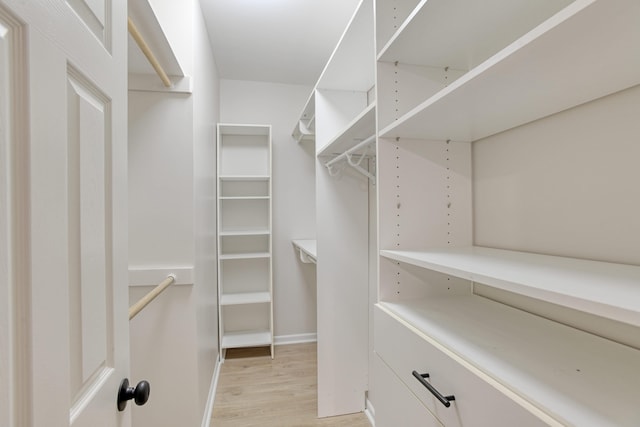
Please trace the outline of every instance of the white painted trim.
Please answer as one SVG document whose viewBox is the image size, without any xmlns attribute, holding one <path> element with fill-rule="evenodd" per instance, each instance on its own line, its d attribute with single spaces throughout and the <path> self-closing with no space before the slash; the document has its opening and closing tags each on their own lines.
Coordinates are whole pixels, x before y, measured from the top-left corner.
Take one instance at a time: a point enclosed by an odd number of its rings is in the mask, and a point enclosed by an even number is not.
<svg viewBox="0 0 640 427">
<path fill-rule="evenodd" d="M 146 286 L 154 286 L 166 279 L 171 274 L 175 275 L 175 281 L 173 285 L 193 285 L 194 270 L 193 266 L 169 267 L 141 267 L 129 267 L 128 273 L 129 281 L 129 287 Z"/>
<path fill-rule="evenodd" d="M 375 427 L 375 410 L 373 405 L 369 399 L 367 397 L 365 404 L 365 409 L 364 413 L 367 417 L 372 427 Z"/>
<path fill-rule="evenodd" d="M 172 75 L 168 76 L 173 86 L 166 88 L 156 74 L 146 74 L 130 73 L 128 76 L 128 90 L 131 91 L 156 92 L 167 92 L 191 94 L 193 91 L 193 84 L 191 76 L 178 76 Z"/>
<path fill-rule="evenodd" d="M 212 418 L 216 392 L 222 363 L 220 356 L 218 356 L 211 383 L 208 398 L 203 417 L 201 427 L 210 427 Z"/>
<path fill-rule="evenodd" d="M 317 342 L 317 333 L 307 333 L 305 334 L 299 334 L 276 336 L 274 338 L 274 345 L 285 345 L 314 342 Z"/>
</svg>

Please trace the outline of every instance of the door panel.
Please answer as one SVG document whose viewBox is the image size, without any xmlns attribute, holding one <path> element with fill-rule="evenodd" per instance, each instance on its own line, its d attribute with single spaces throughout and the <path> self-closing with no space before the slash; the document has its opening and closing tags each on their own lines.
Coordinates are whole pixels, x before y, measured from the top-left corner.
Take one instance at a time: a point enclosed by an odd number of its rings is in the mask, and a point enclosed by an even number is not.
<svg viewBox="0 0 640 427">
<path fill-rule="evenodd" d="M 113 339 L 110 319 L 106 315 L 111 311 L 112 279 L 107 274 L 111 267 L 107 254 L 111 252 L 110 227 L 107 220 L 106 207 L 110 197 L 106 190 L 106 184 L 109 180 L 105 154 L 107 153 L 105 130 L 110 120 L 108 116 L 108 100 L 93 86 L 84 80 L 75 69 L 69 69 L 67 98 L 68 160 L 69 274 L 69 301 L 71 392 L 72 402 L 83 401 L 83 392 L 113 364 L 111 351 Z"/>
<path fill-rule="evenodd" d="M 26 129 L 28 148 L 25 167 L 12 171 L 12 179 L 23 184 L 13 202 L 13 211 L 26 213 L 19 220 L 24 222 L 26 230 L 15 239 L 27 242 L 21 252 L 12 247 L 12 265 L 23 278 L 25 304 L 17 315 L 28 324 L 28 333 L 18 332 L 16 339 L 27 341 L 27 362 L 24 371 L 17 370 L 16 384 L 26 384 L 16 395 L 22 426 L 125 427 L 130 426 L 130 410 L 117 412 L 116 398 L 120 382 L 128 373 L 127 217 L 126 58 L 126 2 L 98 0 L 0 0 L 0 7 L 24 24 L 25 38 L 20 50 L 24 53 L 28 67 L 24 74 L 27 109 L 15 122 Z M 13 139 L 10 144 L 20 147 Z"/>
<path fill-rule="evenodd" d="M 107 18 L 111 12 L 111 2 L 103 0 L 68 0 L 67 3 L 74 10 L 78 17 L 102 44 L 109 50 L 110 42 L 107 25 Z"/>
</svg>

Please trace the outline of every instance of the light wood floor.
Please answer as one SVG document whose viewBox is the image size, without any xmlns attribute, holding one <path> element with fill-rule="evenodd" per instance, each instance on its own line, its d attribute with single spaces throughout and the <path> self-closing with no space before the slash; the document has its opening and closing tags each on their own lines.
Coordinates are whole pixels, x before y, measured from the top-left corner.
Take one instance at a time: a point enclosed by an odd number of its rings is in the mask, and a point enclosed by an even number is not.
<svg viewBox="0 0 640 427">
<path fill-rule="evenodd" d="M 279 346 L 275 347 L 275 359 L 270 358 L 268 348 L 260 349 L 242 349 L 228 350 L 225 361 L 222 365 L 215 399 L 212 422 L 212 427 L 303 427 L 309 426 L 358 427 L 371 427 L 364 413 L 317 419 L 316 343 Z"/>
</svg>

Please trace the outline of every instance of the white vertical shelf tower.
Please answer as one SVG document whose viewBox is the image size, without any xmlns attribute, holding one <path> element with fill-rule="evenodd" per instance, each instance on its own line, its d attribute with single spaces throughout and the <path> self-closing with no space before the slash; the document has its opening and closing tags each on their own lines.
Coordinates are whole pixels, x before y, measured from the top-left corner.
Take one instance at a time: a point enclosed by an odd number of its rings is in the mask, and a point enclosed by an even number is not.
<svg viewBox="0 0 640 427">
<path fill-rule="evenodd" d="M 271 167 L 272 157 L 271 126 L 251 124 L 217 124 L 218 246 L 218 296 L 220 348 L 222 352 L 229 348 L 269 346 L 273 358 L 272 216 L 272 196 Z"/>
<path fill-rule="evenodd" d="M 302 116 L 315 116 L 315 142 L 318 161 L 316 166 L 317 305 L 318 369 L 318 417 L 324 417 L 359 412 L 365 410 L 365 399 L 368 388 L 369 336 L 369 255 L 370 251 L 369 216 L 374 172 L 370 166 L 375 155 L 375 61 L 373 0 L 362 0 L 359 5 L 321 75 L 311 98 L 315 107 L 306 106 Z"/>
<path fill-rule="evenodd" d="M 557 204 L 537 195 L 553 193 L 545 189 L 545 164 L 535 164 L 529 186 L 501 187 L 502 181 L 521 184 L 515 161 L 526 162 L 541 134 L 553 139 L 558 153 L 590 139 L 582 130 L 590 120 L 585 114 L 613 97 L 637 94 L 640 74 L 640 3 L 636 0 L 420 0 L 396 2 L 377 0 L 377 38 L 379 241 L 379 301 L 375 310 L 375 365 L 374 371 L 376 426 L 545 426 L 640 426 L 640 352 L 637 339 L 640 329 L 640 266 L 537 253 L 524 237 L 511 246 L 493 235 L 502 225 L 492 217 L 501 215 L 502 223 L 518 223 L 503 234 L 519 236 L 533 222 L 528 209 L 559 212 L 551 220 L 567 225 L 585 217 L 604 223 L 617 221 L 617 206 L 605 212 L 597 206 L 613 187 L 624 197 L 633 197 L 626 209 L 640 211 L 635 172 L 627 171 L 622 191 L 614 181 L 608 189 L 589 187 L 589 208 L 576 212 L 567 200 L 580 189 L 580 161 L 593 161 L 576 150 L 570 162 L 564 162 L 552 185 L 568 188 L 567 199 Z M 619 139 L 637 140 L 637 103 L 616 107 L 626 130 L 613 130 Z M 563 244 L 572 257 L 583 248 L 569 247 L 580 235 L 562 239 L 555 237 L 550 220 L 535 229 L 550 252 Z M 609 164 L 596 161 L 600 180 L 606 182 L 632 150 L 630 144 Z M 566 117 L 583 117 L 583 121 L 567 128 L 566 135 L 555 135 Z M 488 194 L 512 204 L 512 209 L 494 209 Z M 499 242 L 494 249 L 476 244 L 480 232 L 485 241 Z M 492 218 L 478 218 L 478 206 L 490 211 Z M 603 324 L 610 325 L 612 333 L 592 333 Z M 479 150 L 492 149 L 491 156 L 478 157 Z M 603 242 L 593 239 L 585 242 L 596 249 Z M 613 126 L 602 120 L 597 125 L 609 130 Z M 480 187 L 477 178 L 480 170 L 486 171 Z M 630 229 L 637 229 L 638 220 L 628 220 Z M 624 259 L 624 251 L 607 255 Z M 491 166 L 504 165 L 500 172 Z"/>
</svg>

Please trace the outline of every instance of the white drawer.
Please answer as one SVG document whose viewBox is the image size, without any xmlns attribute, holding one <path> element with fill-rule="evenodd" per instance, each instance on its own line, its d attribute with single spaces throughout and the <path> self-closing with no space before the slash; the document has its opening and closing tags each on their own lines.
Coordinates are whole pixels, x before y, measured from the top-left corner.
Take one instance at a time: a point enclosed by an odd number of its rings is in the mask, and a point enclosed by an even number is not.
<svg viewBox="0 0 640 427">
<path fill-rule="evenodd" d="M 374 349 L 383 360 L 434 415 L 447 427 L 496 427 L 500 426 L 513 427 L 545 426 L 545 423 L 430 343 L 415 333 L 379 307 L 375 307 L 374 328 Z M 447 408 L 411 374 L 414 370 L 421 374 L 429 373 L 429 383 L 444 396 L 454 395 L 454 399 Z"/>
<path fill-rule="evenodd" d="M 375 401 L 373 402 L 375 411 L 375 427 L 442 427 L 441 423 L 437 421 L 427 408 L 419 401 L 382 360 L 376 355 L 374 359 L 372 383 L 375 390 Z"/>
</svg>

